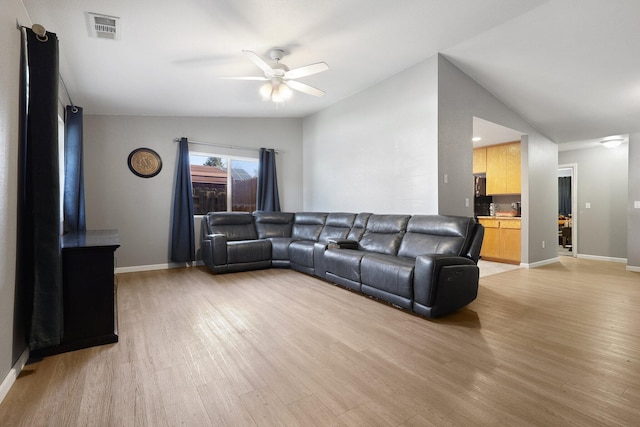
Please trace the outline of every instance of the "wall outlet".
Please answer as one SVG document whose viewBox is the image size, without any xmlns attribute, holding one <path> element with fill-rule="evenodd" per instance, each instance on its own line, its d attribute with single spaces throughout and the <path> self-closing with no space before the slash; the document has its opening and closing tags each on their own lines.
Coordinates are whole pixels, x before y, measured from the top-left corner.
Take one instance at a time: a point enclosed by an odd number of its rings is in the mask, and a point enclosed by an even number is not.
<svg viewBox="0 0 640 427">
<path fill-rule="evenodd" d="M 542 247 L 544 250 L 545 246 L 545 242 L 543 239 L 542 243 Z"/>
<path fill-rule="evenodd" d="M 634 201 L 634 208 L 636 209 L 640 209 L 640 201 Z"/>
<path fill-rule="evenodd" d="M 465 198 L 465 206 L 468 207 L 469 207 L 469 198 Z M 639 203 L 640 203 L 640 202 L 636 202 Z"/>
<path fill-rule="evenodd" d="M 585 204 L 585 208 L 588 209 L 592 208 L 591 207 L 591 203 L 590 202 L 586 202 Z"/>
<path fill-rule="evenodd" d="M 444 174 L 443 180 L 444 178 L 444 183 L 447 184 L 448 182 L 448 174 Z"/>
</svg>

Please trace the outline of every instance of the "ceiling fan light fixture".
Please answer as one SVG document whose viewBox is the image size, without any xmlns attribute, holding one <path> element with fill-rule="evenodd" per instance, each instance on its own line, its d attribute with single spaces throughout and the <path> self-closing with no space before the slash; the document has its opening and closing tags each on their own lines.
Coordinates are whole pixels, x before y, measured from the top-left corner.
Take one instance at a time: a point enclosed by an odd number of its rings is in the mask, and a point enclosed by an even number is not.
<svg viewBox="0 0 640 427">
<path fill-rule="evenodd" d="M 291 98 L 294 92 L 279 78 L 274 78 L 268 83 L 267 83 L 260 88 L 260 94 L 264 100 L 270 100 L 275 103 L 279 104 Z"/>
<path fill-rule="evenodd" d="M 259 92 L 263 99 L 264 100 L 270 100 L 273 92 L 273 87 L 271 83 L 267 83 L 263 85 L 262 85 Z"/>
<path fill-rule="evenodd" d="M 286 100 L 290 99 L 293 95 L 293 91 L 285 84 L 280 84 L 279 87 L 279 92 L 283 99 Z"/>
<path fill-rule="evenodd" d="M 246 50 L 241 51 L 263 71 L 264 77 L 253 76 L 241 77 L 224 77 L 232 79 L 247 80 L 269 81 L 258 90 L 264 100 L 270 100 L 279 105 L 293 96 L 293 90 L 314 96 L 323 96 L 325 92 L 309 85 L 298 81 L 296 79 L 316 74 L 328 70 L 329 66 L 323 62 L 311 64 L 291 70 L 284 64 L 279 62 L 285 53 L 284 49 L 276 48 L 270 51 L 270 57 L 276 63 L 272 65 L 268 64 L 261 56 L 252 51 Z"/>
<path fill-rule="evenodd" d="M 280 92 L 279 87 L 275 87 L 273 90 L 271 97 L 271 99 L 274 103 L 279 104 L 283 103 L 284 101 L 284 99 L 281 93 Z"/>
</svg>

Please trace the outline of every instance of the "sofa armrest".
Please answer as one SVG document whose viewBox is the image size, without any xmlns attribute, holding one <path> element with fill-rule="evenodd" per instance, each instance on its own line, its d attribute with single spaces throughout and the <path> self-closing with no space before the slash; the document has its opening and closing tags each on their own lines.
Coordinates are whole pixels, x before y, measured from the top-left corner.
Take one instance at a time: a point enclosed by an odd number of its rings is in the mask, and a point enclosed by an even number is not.
<svg viewBox="0 0 640 427">
<path fill-rule="evenodd" d="M 327 244 L 328 242 L 328 248 L 353 249 L 356 250 L 360 247 L 359 246 L 358 242 L 354 240 L 344 239 L 335 239 L 331 238 L 333 239 L 328 239 Z"/>
<path fill-rule="evenodd" d="M 456 310 L 468 304 L 477 297 L 479 274 L 479 269 L 473 260 L 461 256 L 437 254 L 421 255 L 416 258 L 414 277 L 414 302 L 424 307 L 432 308 L 429 314 L 430 317 L 436 317 Z"/>
<path fill-rule="evenodd" d="M 222 267 L 226 268 L 227 262 L 227 239 L 225 235 L 221 234 L 210 234 L 203 237 L 201 241 L 201 250 L 203 262 L 212 270 L 218 272 Z"/>
</svg>

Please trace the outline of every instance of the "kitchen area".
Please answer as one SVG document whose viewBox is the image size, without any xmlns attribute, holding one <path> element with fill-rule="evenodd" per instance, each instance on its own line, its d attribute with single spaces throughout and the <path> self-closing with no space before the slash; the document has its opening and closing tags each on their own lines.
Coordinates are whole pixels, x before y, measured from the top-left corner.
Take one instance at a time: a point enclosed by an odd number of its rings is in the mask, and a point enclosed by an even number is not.
<svg viewBox="0 0 640 427">
<path fill-rule="evenodd" d="M 474 214 L 485 228 L 485 233 L 480 258 L 490 261 L 514 264 L 519 264 L 521 260 L 521 142 L 518 140 L 492 145 L 474 147 L 473 152 L 474 198 Z"/>
</svg>

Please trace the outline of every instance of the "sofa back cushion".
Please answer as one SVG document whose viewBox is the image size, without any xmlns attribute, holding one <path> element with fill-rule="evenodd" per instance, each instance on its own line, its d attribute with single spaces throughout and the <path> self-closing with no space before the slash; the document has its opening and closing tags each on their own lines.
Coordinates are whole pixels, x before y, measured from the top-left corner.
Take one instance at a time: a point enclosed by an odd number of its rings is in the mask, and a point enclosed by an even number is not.
<svg viewBox="0 0 640 427">
<path fill-rule="evenodd" d="M 354 213 L 329 213 L 326 218 L 325 225 L 321 232 L 318 240 L 321 242 L 326 242 L 330 239 L 346 239 L 354 223 L 356 216 Z"/>
<path fill-rule="evenodd" d="M 415 258 L 419 255 L 426 254 L 440 254 L 463 255 L 475 226 L 475 222 L 474 218 L 464 217 L 433 215 L 415 215 L 408 221 L 407 230 L 403 238 L 398 252 L 398 256 Z"/>
<path fill-rule="evenodd" d="M 294 217 L 295 213 L 285 212 L 273 212 L 257 211 L 253 213 L 255 220 L 255 226 L 259 239 L 282 237 L 291 237 Z"/>
<path fill-rule="evenodd" d="M 207 221 L 209 234 L 221 234 L 225 235 L 228 241 L 253 240 L 258 238 L 251 213 L 245 212 L 209 212 L 207 215 Z"/>
<path fill-rule="evenodd" d="M 296 239 L 303 240 L 317 241 L 324 226 L 326 218 L 328 215 L 327 213 L 307 212 L 300 212 L 295 214 L 295 217 L 291 236 Z"/>
<path fill-rule="evenodd" d="M 349 232 L 347 239 L 359 242 L 364 234 L 368 221 L 372 214 L 373 213 L 358 213 L 355 219 L 353 226 Z"/>
<path fill-rule="evenodd" d="M 370 252 L 393 255 L 397 254 L 410 217 L 409 215 L 371 215 L 368 220 L 365 232 L 359 243 L 360 249 Z"/>
</svg>

